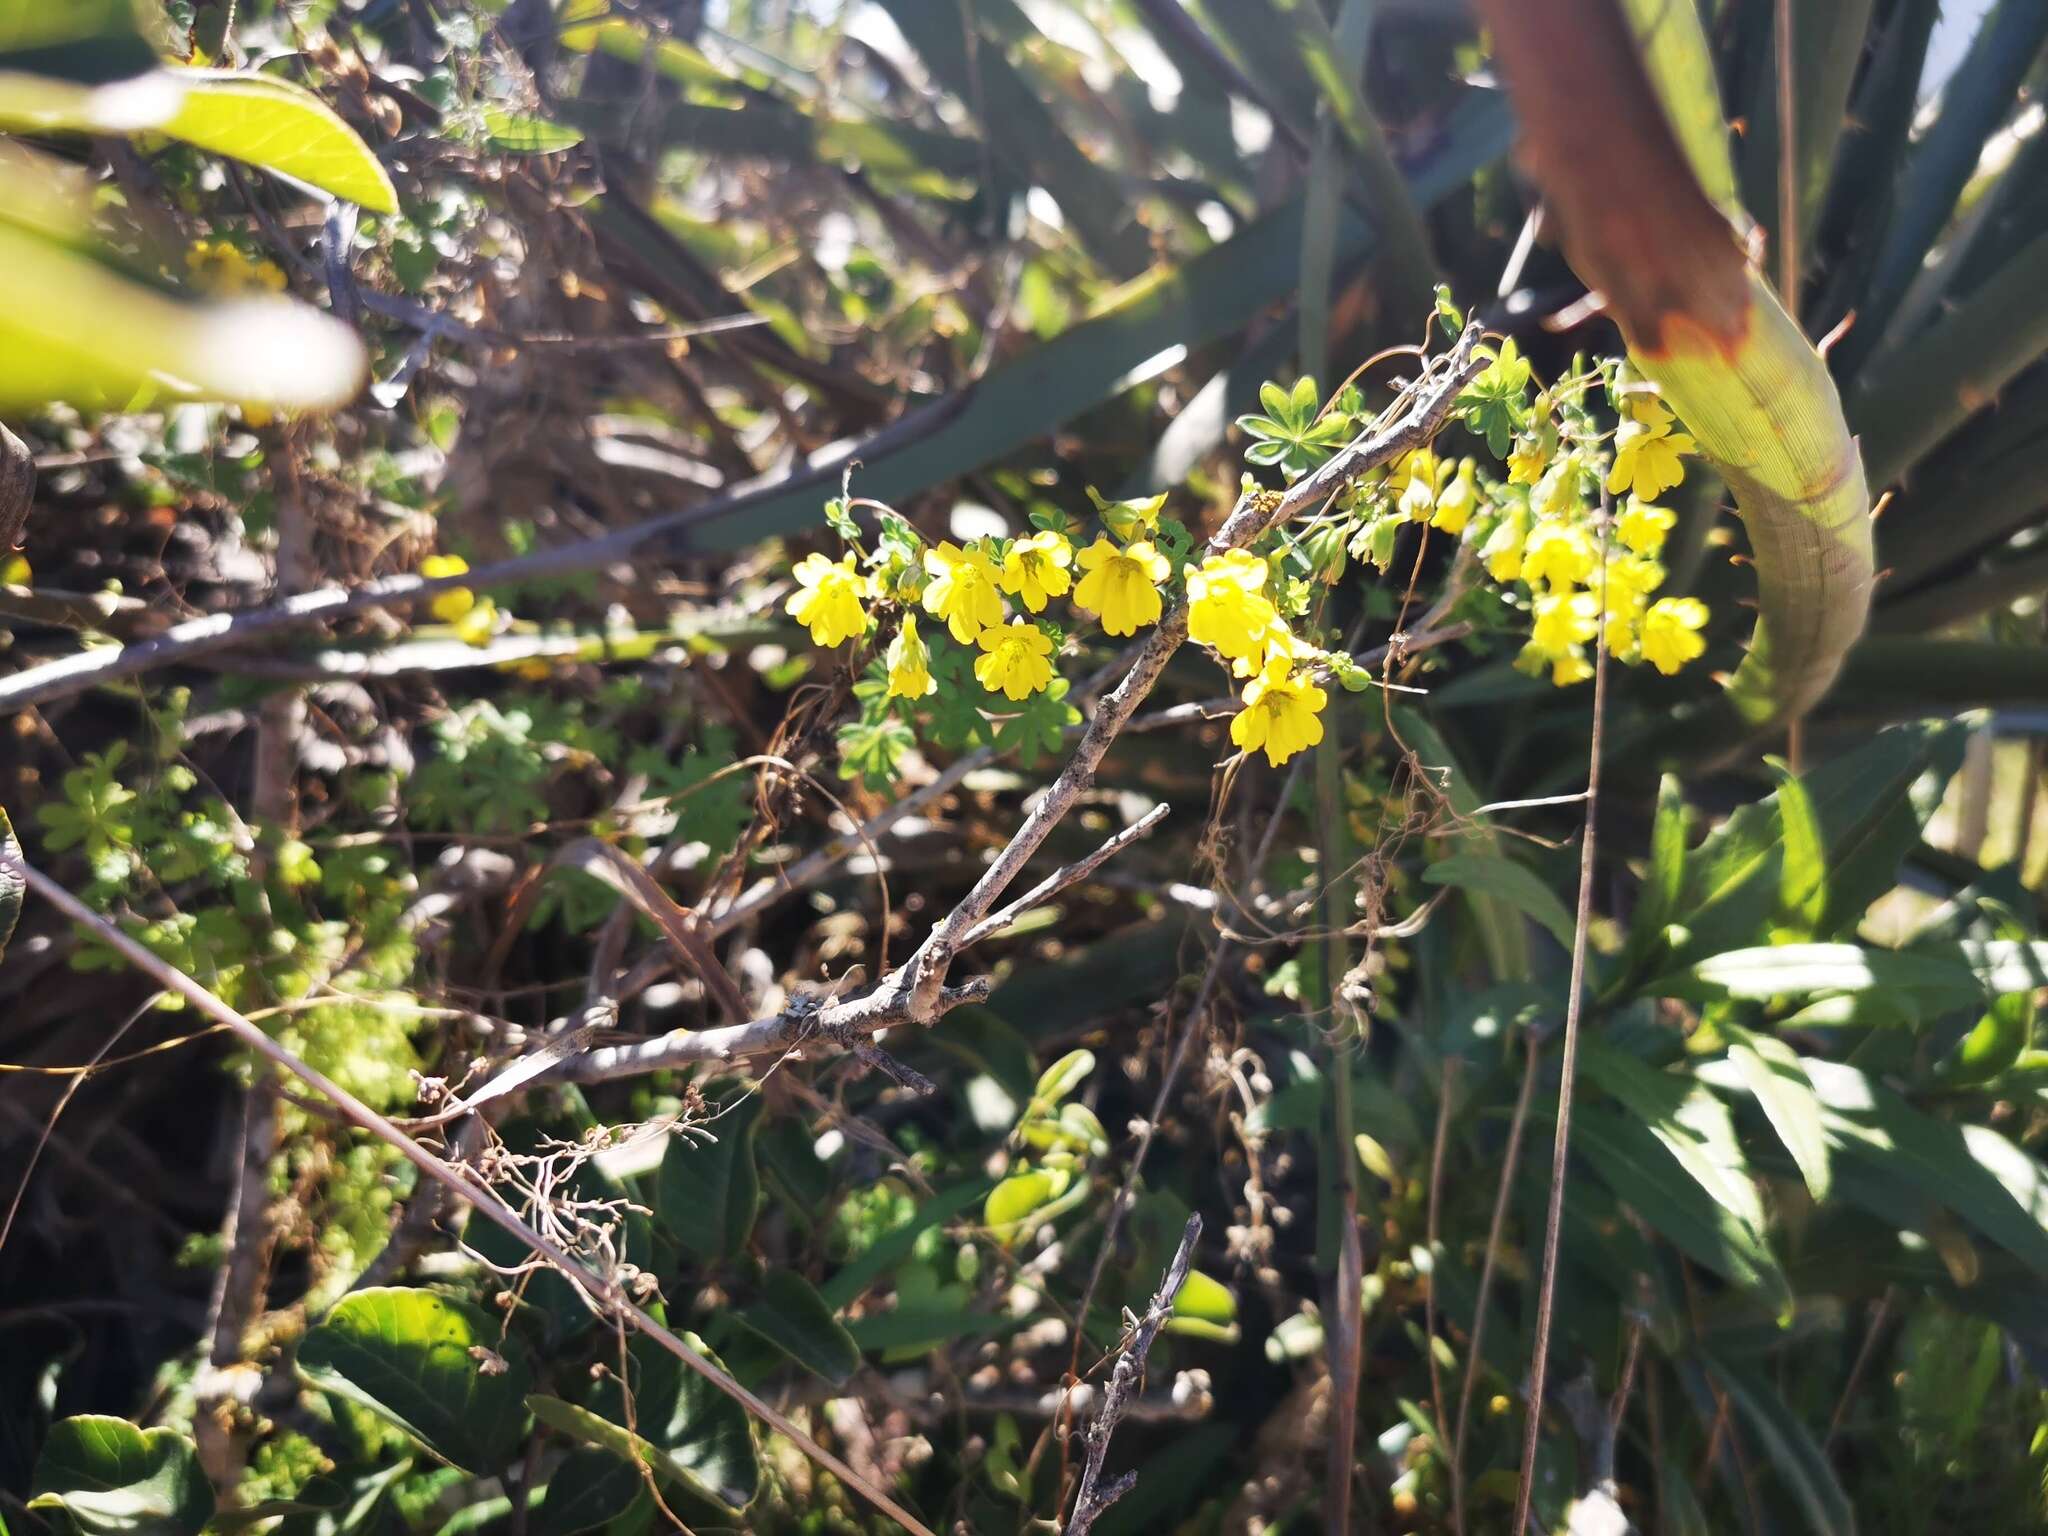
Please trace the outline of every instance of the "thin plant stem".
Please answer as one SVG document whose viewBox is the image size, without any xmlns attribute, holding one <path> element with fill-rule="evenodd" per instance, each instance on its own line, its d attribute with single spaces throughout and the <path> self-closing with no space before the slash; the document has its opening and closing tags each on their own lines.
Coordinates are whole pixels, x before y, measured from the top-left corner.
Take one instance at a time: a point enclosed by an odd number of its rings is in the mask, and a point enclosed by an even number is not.
<svg viewBox="0 0 2048 1536">
<path fill-rule="evenodd" d="M 1608 663 L 1603 631 L 1595 636 L 1595 673 L 1588 774 L 1575 923 L 1560 1069 L 1557 1115 L 1541 1277 L 1530 1366 L 1527 1413 L 1515 1514 L 1509 1530 L 1519 1536 L 1528 1530 L 1553 1318 L 1583 995 L 1583 985 L 1595 868 L 1597 815 Z M 1604 617 L 1607 595 L 1607 536 L 1603 514 L 1599 579 L 1600 609 Z"/>
</svg>

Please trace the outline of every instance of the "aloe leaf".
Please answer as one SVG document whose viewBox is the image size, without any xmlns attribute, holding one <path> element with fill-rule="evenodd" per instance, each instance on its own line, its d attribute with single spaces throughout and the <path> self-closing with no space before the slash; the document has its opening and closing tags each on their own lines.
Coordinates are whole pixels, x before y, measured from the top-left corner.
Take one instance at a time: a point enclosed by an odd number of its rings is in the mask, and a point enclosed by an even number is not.
<svg viewBox="0 0 2048 1536">
<path fill-rule="evenodd" d="M 1528 155 L 1575 268 L 1605 299 L 1643 373 L 1657 383 L 1714 469 L 1733 491 L 1750 539 L 1758 586 L 1758 618 L 1747 656 L 1729 684 L 1727 701 L 1739 724 L 1754 730 L 1805 711 L 1825 693 L 1865 623 L 1875 568 L 1868 495 L 1858 454 L 1824 362 L 1749 264 L 1725 213 L 1692 166 L 1674 123 L 1687 123 L 1706 109 L 1713 81 L 1706 41 L 1694 6 L 1663 6 L 1657 53 L 1642 54 L 1616 0 L 1483 0 L 1479 7 L 1522 115 Z"/>
<path fill-rule="evenodd" d="M 2048 295 L 2043 288 L 2043 273 L 2048 270 L 2048 234 L 2042 234 L 2014 253 L 2001 269 L 1942 320 L 1874 363 L 1849 400 L 1850 421 L 1866 446 L 1866 465 L 1871 484 L 1884 485 L 1898 477 L 1976 412 L 1993 403 L 2008 383 L 2048 348 Z"/>
<path fill-rule="evenodd" d="M 1867 288 L 1856 307 L 1859 321 L 1845 341 L 1837 365 L 1847 375 L 1857 372 L 1885 338 L 1893 314 L 1931 246 L 1946 225 L 1991 133 L 2004 121 L 2029 70 L 2048 37 L 2048 6 L 2006 2 L 1995 7 L 1977 32 L 1966 57 L 1945 84 L 1939 116 L 1910 152 L 1895 214 L 1885 228 Z"/>
</svg>

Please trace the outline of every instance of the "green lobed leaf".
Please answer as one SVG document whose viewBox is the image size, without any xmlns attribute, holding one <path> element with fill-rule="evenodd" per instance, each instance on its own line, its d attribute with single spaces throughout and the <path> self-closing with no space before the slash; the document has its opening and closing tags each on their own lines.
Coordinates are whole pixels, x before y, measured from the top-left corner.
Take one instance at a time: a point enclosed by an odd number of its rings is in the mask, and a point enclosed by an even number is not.
<svg viewBox="0 0 2048 1536">
<path fill-rule="evenodd" d="M 301 1341 L 297 1367 L 310 1384 L 347 1399 L 387 1419 L 443 1461 L 483 1475 L 495 1473 L 515 1454 L 524 1428 L 521 1401 L 531 1380 L 522 1345 L 505 1336 L 501 1325 L 478 1308 L 420 1288 L 391 1287 L 360 1290 L 345 1297 Z M 493 1355 L 505 1369 L 487 1373 Z"/>
<path fill-rule="evenodd" d="M 195 1536 L 214 1514 L 214 1495 L 190 1440 L 166 1428 L 141 1429 L 123 1419 L 98 1414 L 65 1418 L 52 1426 L 36 1462 L 28 1509 L 60 1511 L 79 1536 Z"/>
<path fill-rule="evenodd" d="M 772 1268 L 764 1275 L 757 1299 L 736 1311 L 737 1320 L 807 1370 L 836 1385 L 843 1384 L 860 1366 L 860 1351 L 819 1292 L 797 1272 L 783 1268 Z"/>
</svg>

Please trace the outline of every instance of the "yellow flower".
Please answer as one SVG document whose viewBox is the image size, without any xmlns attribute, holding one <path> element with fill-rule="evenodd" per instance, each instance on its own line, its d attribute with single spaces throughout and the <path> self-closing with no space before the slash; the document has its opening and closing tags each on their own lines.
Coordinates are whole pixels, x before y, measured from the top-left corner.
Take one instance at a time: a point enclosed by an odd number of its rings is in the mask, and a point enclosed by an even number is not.
<svg viewBox="0 0 2048 1536">
<path fill-rule="evenodd" d="M 1594 637 L 1598 625 L 1599 605 L 1594 593 L 1553 591 L 1536 599 L 1533 606 L 1534 616 L 1530 644 L 1548 659 L 1568 654 L 1574 647 Z"/>
<path fill-rule="evenodd" d="M 1525 436 L 1517 439 L 1509 454 L 1507 461 L 1510 483 L 1534 485 L 1539 481 L 1548 462 L 1549 455 L 1541 440 L 1533 436 Z"/>
<path fill-rule="evenodd" d="M 1480 549 L 1480 556 L 1493 580 L 1502 583 L 1514 580 L 1521 576 L 1524 544 L 1528 534 L 1528 513 L 1518 507 L 1509 511 L 1494 529 Z"/>
<path fill-rule="evenodd" d="M 1395 468 L 1392 483 L 1398 490 L 1398 509 L 1410 521 L 1427 522 L 1435 506 L 1438 487 L 1443 477 L 1437 456 L 1427 448 L 1417 448 L 1404 455 Z"/>
<path fill-rule="evenodd" d="M 1453 535 L 1462 533 L 1478 504 L 1474 461 L 1468 457 L 1460 462 L 1454 479 L 1437 496 L 1433 514 L 1430 519 L 1431 526 Z"/>
<path fill-rule="evenodd" d="M 810 629 L 814 643 L 831 648 L 864 633 L 871 622 L 862 602 L 873 592 L 870 580 L 855 569 L 855 556 L 849 552 L 836 562 L 814 551 L 797 564 L 792 572 L 801 587 L 786 600 L 786 612 Z"/>
<path fill-rule="evenodd" d="M 474 591 L 465 587 L 454 587 L 437 592 L 430 601 L 430 610 L 437 619 L 452 624 L 458 622 L 478 603 Z M 469 567 L 462 556 L 439 554 L 426 557 L 421 563 L 420 574 L 431 581 L 459 575 L 468 571 Z"/>
<path fill-rule="evenodd" d="M 1051 661 L 1052 641 L 1037 625 L 1018 615 L 1006 626 L 992 626 L 981 631 L 978 642 L 985 654 L 975 661 L 974 674 L 988 692 L 1001 692 L 1012 701 L 1020 701 L 1044 689 L 1052 680 L 1054 668 Z"/>
<path fill-rule="evenodd" d="M 1522 549 L 1521 578 L 1532 585 L 1542 581 L 1555 590 L 1584 583 L 1599 565 L 1599 552 L 1588 530 L 1581 524 L 1544 519 L 1529 534 Z"/>
<path fill-rule="evenodd" d="M 1618 426 L 1614 442 L 1614 461 L 1606 482 L 1609 492 L 1618 495 L 1633 488 L 1638 497 L 1651 499 L 1682 482 L 1684 473 L 1680 456 L 1695 451 L 1695 444 L 1687 434 L 1670 431 L 1673 418 L 1659 407 L 1654 420 L 1646 422 L 1633 413 Z"/>
<path fill-rule="evenodd" d="M 1078 561 L 1085 574 L 1073 590 L 1073 602 L 1082 610 L 1100 616 L 1104 632 L 1115 637 L 1135 634 L 1139 628 L 1156 622 L 1162 613 L 1162 600 L 1156 585 L 1167 577 L 1171 564 L 1147 541 L 1138 541 L 1120 550 L 1106 537 L 1099 536 L 1093 545 L 1078 554 Z"/>
<path fill-rule="evenodd" d="M 895 637 L 891 640 L 886 654 L 887 676 L 887 697 L 923 698 L 934 692 L 937 685 L 931 674 L 929 652 L 918 631 L 916 615 L 906 613 Z"/>
<path fill-rule="evenodd" d="M 1553 685 L 1560 688 L 1572 686 L 1594 676 L 1594 666 L 1580 652 L 1574 651 L 1553 659 L 1551 664 Z"/>
<path fill-rule="evenodd" d="M 1277 611 L 1262 590 L 1268 574 L 1267 562 L 1246 550 L 1231 550 L 1220 556 L 1208 556 L 1199 568 L 1190 566 L 1185 570 L 1189 602 L 1189 635 L 1198 643 L 1211 646 L 1230 662 L 1263 661 L 1272 644 L 1275 630 L 1286 633 Z"/>
<path fill-rule="evenodd" d="M 489 598 L 477 601 L 453 621 L 456 636 L 473 647 L 481 647 L 487 644 L 495 632 L 497 615 L 495 605 Z"/>
<path fill-rule="evenodd" d="M 1641 653 L 1662 673 L 1673 676 L 1682 666 L 1704 654 L 1705 643 L 1698 633 L 1708 619 L 1708 609 L 1697 597 L 1661 598 L 1649 607 L 1641 622 Z"/>
<path fill-rule="evenodd" d="M 1034 614 L 1042 612 L 1050 598 L 1067 594 L 1072 580 L 1069 568 L 1073 558 L 1073 550 L 1067 539 L 1058 531 L 1046 530 L 1013 542 L 1004 558 L 1000 579 L 1001 590 L 1020 598 L 1027 609 Z"/>
<path fill-rule="evenodd" d="M 1676 419 L 1655 393 L 1642 389 L 1631 389 L 1624 394 L 1621 414 L 1626 419 L 1633 420 L 1658 433 L 1667 432 Z"/>
<path fill-rule="evenodd" d="M 1664 568 L 1656 561 L 1638 555 L 1610 556 L 1605 577 L 1611 606 L 1618 594 L 1625 594 L 1642 599 L 1661 586 L 1665 578 Z"/>
<path fill-rule="evenodd" d="M 1003 607 L 997 588 L 998 574 L 992 561 L 979 543 L 963 548 L 948 540 L 924 551 L 923 564 L 931 579 L 921 595 L 926 611 L 945 621 L 954 639 L 964 644 L 973 642 L 982 629 L 1002 623 Z"/>
<path fill-rule="evenodd" d="M 1321 742 L 1324 732 L 1319 716 L 1327 701 L 1325 690 L 1315 685 L 1306 672 L 1296 673 L 1285 656 L 1274 656 L 1242 692 L 1244 708 L 1233 718 L 1230 731 L 1232 741 L 1246 752 L 1263 749 L 1272 765 L 1278 766 L 1302 750 Z"/>
<path fill-rule="evenodd" d="M 1610 579 L 1604 610 L 1604 643 L 1609 651 L 1631 658 L 1638 648 L 1638 626 L 1649 601 L 1645 595 L 1626 586 L 1615 585 Z"/>
<path fill-rule="evenodd" d="M 1616 534 L 1620 541 L 1637 554 L 1648 555 L 1658 553 L 1677 519 L 1672 511 L 1646 503 L 1632 496 L 1616 523 Z"/>
</svg>

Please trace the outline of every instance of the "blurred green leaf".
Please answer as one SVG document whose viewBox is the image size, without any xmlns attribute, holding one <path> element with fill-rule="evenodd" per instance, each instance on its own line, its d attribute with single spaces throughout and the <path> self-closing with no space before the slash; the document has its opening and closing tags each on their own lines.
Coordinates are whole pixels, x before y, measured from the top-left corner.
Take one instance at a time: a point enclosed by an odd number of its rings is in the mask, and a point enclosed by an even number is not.
<svg viewBox="0 0 2048 1536">
<path fill-rule="evenodd" d="M 518 154 L 543 154 L 560 152 L 584 142 L 581 130 L 542 117 L 512 112 L 496 107 L 485 107 L 483 117 L 486 140 L 494 148 Z"/>
<path fill-rule="evenodd" d="M 1855 1536 L 1856 1524 L 1853 1508 L 1824 1451 L 1778 1390 L 1750 1370 L 1709 1355 L 1711 1368 L 1753 1436 L 1797 1502 L 1815 1536 Z"/>
<path fill-rule="evenodd" d="M 119 1417 L 88 1415 L 63 1419 L 51 1426 L 35 1465 L 28 1509 L 59 1511 L 79 1536 L 195 1536 L 214 1514 L 214 1495 L 191 1441 L 167 1428 L 140 1429 Z"/>
</svg>

